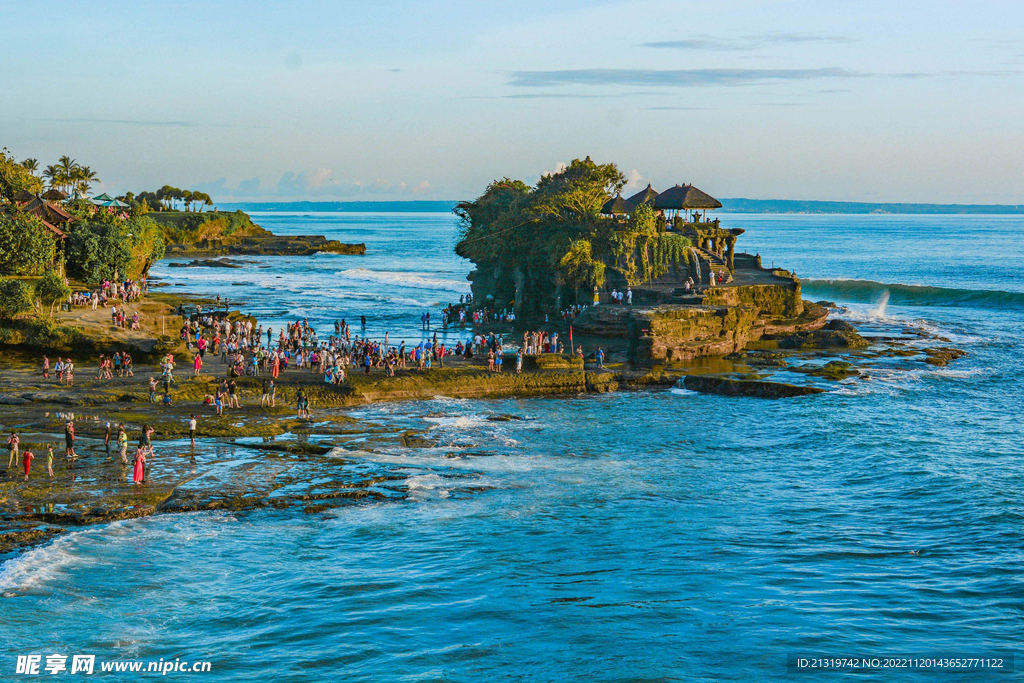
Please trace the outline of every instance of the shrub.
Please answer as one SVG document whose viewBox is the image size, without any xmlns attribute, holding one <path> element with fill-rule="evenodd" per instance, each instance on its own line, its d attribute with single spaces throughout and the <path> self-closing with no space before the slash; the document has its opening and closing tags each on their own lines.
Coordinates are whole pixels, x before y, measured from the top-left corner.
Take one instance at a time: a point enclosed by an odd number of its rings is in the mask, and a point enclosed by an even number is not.
<svg viewBox="0 0 1024 683">
<path fill-rule="evenodd" d="M 8 319 L 33 308 L 32 291 L 30 287 L 20 280 L 8 279 L 0 279 L 0 317 Z"/>
<path fill-rule="evenodd" d="M 44 306 L 48 306 L 49 310 L 49 317 L 52 317 L 54 307 L 59 303 L 63 301 L 67 301 L 71 294 L 71 291 L 64 279 L 52 271 L 48 271 L 36 284 L 35 289 L 36 295 Z"/>
<path fill-rule="evenodd" d="M 9 215 L 0 214 L 0 271 L 11 274 L 22 275 L 35 275 L 43 272 L 52 265 L 55 247 L 55 237 L 34 215 L 16 211 Z"/>
</svg>

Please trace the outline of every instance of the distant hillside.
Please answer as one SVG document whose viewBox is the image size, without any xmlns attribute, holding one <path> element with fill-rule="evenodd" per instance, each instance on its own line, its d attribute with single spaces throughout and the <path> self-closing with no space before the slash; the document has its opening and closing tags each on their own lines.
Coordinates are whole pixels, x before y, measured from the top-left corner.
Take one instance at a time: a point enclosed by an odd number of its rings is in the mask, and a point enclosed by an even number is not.
<svg viewBox="0 0 1024 683">
<path fill-rule="evenodd" d="M 940 204 L 838 202 L 834 201 L 790 200 L 771 200 L 736 198 L 720 199 L 723 204 L 722 212 L 735 213 L 828 214 L 1024 214 L 1024 205 Z M 299 202 L 261 202 L 220 204 L 224 210 L 300 212 L 379 212 L 392 213 L 405 212 L 448 213 L 457 205 L 458 201 L 372 201 L 320 202 L 303 201 Z"/>
<path fill-rule="evenodd" d="M 321 212 L 413 212 L 450 213 L 458 202 L 454 201 L 372 201 L 322 202 L 300 201 L 298 202 L 260 202 L 219 204 L 220 207 L 230 210 L 240 209 L 244 211 Z"/>
<path fill-rule="evenodd" d="M 1024 213 L 1024 205 L 993 205 L 889 203 L 875 203 L 793 200 L 767 200 L 736 198 L 720 199 L 723 205 L 721 211 L 735 213 L 833 214 L 1019 214 Z"/>
</svg>

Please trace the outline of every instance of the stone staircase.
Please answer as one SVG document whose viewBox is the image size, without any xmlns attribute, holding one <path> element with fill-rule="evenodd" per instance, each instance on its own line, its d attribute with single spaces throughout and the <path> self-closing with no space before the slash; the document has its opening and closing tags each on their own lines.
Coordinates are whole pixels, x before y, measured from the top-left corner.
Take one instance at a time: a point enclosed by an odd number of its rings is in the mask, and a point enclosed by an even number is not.
<svg viewBox="0 0 1024 683">
<path fill-rule="evenodd" d="M 723 282 L 724 285 L 733 281 L 732 273 L 729 270 L 727 261 L 723 258 L 714 253 L 698 248 L 694 248 L 700 261 L 703 284 L 707 284 L 707 276 L 710 270 L 714 270 L 717 274 L 724 271 L 725 275 Z"/>
</svg>

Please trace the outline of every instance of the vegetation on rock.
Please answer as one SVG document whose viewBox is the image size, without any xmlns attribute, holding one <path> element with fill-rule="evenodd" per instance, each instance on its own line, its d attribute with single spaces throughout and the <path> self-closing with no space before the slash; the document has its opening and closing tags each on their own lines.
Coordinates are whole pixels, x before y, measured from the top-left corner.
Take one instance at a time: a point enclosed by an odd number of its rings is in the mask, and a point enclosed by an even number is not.
<svg viewBox="0 0 1024 683">
<path fill-rule="evenodd" d="M 513 303 L 516 310 L 533 312 L 581 299 L 580 294 L 604 285 L 608 268 L 623 275 L 630 285 L 652 280 L 666 273 L 669 267 L 686 262 L 690 242 L 683 236 L 665 234 L 655 211 L 645 204 L 636 208 L 626 221 L 600 215 L 602 205 L 625 186 L 625 178 L 614 164 L 597 164 L 589 158 L 576 161 L 554 173 L 542 176 L 535 187 L 507 178 L 493 182 L 477 200 L 459 203 L 454 212 L 461 218 L 462 233 L 455 252 L 477 264 L 473 287 L 479 300 L 493 299 L 495 307 Z"/>
</svg>

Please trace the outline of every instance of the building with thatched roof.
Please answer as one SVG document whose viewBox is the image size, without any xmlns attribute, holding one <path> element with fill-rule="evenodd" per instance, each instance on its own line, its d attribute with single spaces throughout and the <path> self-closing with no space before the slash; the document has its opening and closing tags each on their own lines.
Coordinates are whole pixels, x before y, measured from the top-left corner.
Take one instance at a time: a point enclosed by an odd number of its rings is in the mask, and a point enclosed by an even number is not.
<svg viewBox="0 0 1024 683">
<path fill-rule="evenodd" d="M 657 195 L 653 203 L 654 209 L 669 210 L 710 210 L 722 208 L 721 202 L 691 185 L 677 185 Z"/>
<path fill-rule="evenodd" d="M 23 205 L 28 203 L 37 198 L 37 195 L 27 189 L 21 189 L 13 197 L 13 202 L 18 205 Z"/>
<path fill-rule="evenodd" d="M 41 198 L 51 202 L 55 201 L 60 202 L 67 200 L 68 196 L 64 191 L 54 187 L 52 187 L 40 196 Z"/>
<path fill-rule="evenodd" d="M 649 185 L 643 190 L 631 196 L 626 201 L 634 208 L 643 204 L 653 204 L 654 199 L 660 194 L 652 188 L 651 184 L 647 184 Z"/>
<path fill-rule="evenodd" d="M 52 227 L 55 226 L 62 226 L 78 219 L 62 208 L 47 201 L 39 197 L 34 197 L 32 200 L 21 206 L 21 210 L 33 214 Z"/>
<path fill-rule="evenodd" d="M 617 194 L 615 197 L 605 202 L 601 209 L 601 214 L 606 215 L 619 215 L 628 214 L 634 207 L 626 200 Z"/>
</svg>

